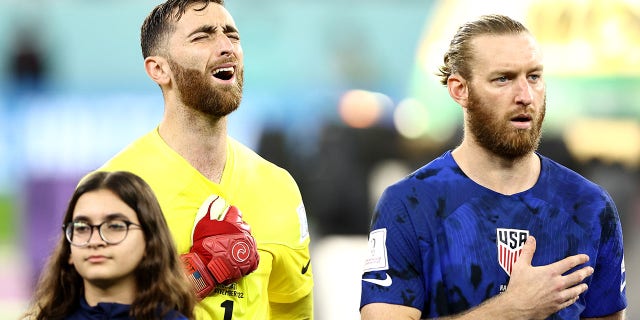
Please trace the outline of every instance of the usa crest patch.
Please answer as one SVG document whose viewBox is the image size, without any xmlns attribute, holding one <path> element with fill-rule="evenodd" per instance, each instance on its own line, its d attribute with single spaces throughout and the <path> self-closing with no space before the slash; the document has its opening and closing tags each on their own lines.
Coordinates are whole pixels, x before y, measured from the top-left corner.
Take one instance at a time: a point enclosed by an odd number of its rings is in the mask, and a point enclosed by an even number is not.
<svg viewBox="0 0 640 320">
<path fill-rule="evenodd" d="M 499 264 L 510 277 L 513 266 L 519 256 L 529 234 L 528 230 L 497 228 L 497 238 L 496 238 L 498 254 L 498 260 Z"/>
</svg>

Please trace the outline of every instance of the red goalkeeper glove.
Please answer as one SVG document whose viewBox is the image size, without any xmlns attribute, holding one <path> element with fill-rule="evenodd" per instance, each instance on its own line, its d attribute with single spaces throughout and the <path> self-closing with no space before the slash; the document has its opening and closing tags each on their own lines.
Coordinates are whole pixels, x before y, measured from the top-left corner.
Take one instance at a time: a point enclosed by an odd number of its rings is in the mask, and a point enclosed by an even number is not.
<svg viewBox="0 0 640 320">
<path fill-rule="evenodd" d="M 241 212 L 234 206 L 228 206 L 224 199 L 214 195 L 208 198 L 198 212 L 192 235 L 193 244 L 189 253 L 183 254 L 181 257 L 185 265 L 185 269 L 189 278 L 194 286 L 197 295 L 201 300 L 205 297 L 214 289 L 217 284 L 229 284 L 252 272 L 257 268 L 259 261 L 256 243 L 250 231 L 250 226 L 243 221 Z"/>
</svg>

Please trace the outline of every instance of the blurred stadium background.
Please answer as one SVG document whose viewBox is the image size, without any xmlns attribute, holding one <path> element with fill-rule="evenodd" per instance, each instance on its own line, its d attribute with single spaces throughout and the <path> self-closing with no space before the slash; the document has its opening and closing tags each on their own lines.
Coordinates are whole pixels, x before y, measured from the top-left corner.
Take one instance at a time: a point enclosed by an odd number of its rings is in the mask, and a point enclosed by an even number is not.
<svg viewBox="0 0 640 320">
<path fill-rule="evenodd" d="M 316 276 L 316 313 L 318 319 L 359 319 L 360 269 L 372 207 L 384 187 L 457 144 L 460 138 L 461 112 L 433 76 L 454 29 L 463 21 L 485 13 L 505 13 L 526 23 L 544 46 L 548 89 L 548 111 L 541 151 L 607 188 L 618 205 L 625 237 L 629 303 L 628 319 L 640 319 L 639 307 L 640 227 L 640 5 L 638 0 L 491 1 L 451 0 L 333 0 L 315 1 L 281 0 L 268 1 L 226 0 L 240 30 L 245 54 L 245 95 L 240 110 L 231 116 L 231 134 L 274 162 L 290 170 L 300 185 L 312 230 L 314 271 Z M 77 179 L 99 165 L 138 136 L 154 128 L 163 113 L 160 91 L 144 72 L 139 46 L 139 27 L 152 6 L 160 1 L 126 0 L 97 1 L 85 0 L 0 0 L 0 294 L 0 319 L 16 318 L 24 310 L 43 263 L 60 231 L 59 221 Z"/>
</svg>

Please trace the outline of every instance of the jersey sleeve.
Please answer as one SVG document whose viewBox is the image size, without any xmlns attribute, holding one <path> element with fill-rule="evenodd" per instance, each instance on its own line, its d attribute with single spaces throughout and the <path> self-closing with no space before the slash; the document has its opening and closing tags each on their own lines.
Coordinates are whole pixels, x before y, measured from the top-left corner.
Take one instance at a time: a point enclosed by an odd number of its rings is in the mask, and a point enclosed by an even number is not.
<svg viewBox="0 0 640 320">
<path fill-rule="evenodd" d="M 287 305 L 290 307 L 276 308 L 272 308 L 271 315 L 273 319 L 298 319 L 291 314 L 292 309 L 309 317 L 313 312 L 312 299 L 303 299 L 311 294 L 313 285 L 312 271 L 310 257 L 307 249 L 299 249 L 297 250 L 277 245 L 268 245 L 264 248 L 271 252 L 275 252 L 272 263 L 272 271 L 269 282 L 269 299 L 271 303 L 282 305 Z"/>
<path fill-rule="evenodd" d="M 623 239 L 621 226 L 617 210 L 610 196 L 605 192 L 605 205 L 600 215 L 600 221 L 602 226 L 600 242 L 598 250 L 598 255 L 595 262 L 594 271 L 585 296 L 586 301 L 586 308 L 580 316 L 584 318 L 601 317 L 612 314 L 624 309 L 627 305 L 626 294 L 626 275 L 624 261 Z"/>
<path fill-rule="evenodd" d="M 277 303 L 287 303 L 294 302 L 304 297 L 310 293 L 313 285 L 311 262 L 308 248 L 303 248 L 297 249 L 281 245 L 270 244 L 263 247 L 268 251 L 273 254 L 273 270 L 276 271 L 271 274 L 269 286 L 270 290 L 270 300 Z"/>
<path fill-rule="evenodd" d="M 408 209 L 400 196 L 388 188 L 381 197 L 375 209 L 368 242 L 368 252 L 365 259 L 364 270 L 361 283 L 361 297 L 360 308 L 371 303 L 384 303 L 402 305 L 422 310 L 424 306 L 425 296 L 425 280 L 422 273 L 422 258 L 418 241 Z M 422 253 L 429 255 L 429 251 Z"/>
<path fill-rule="evenodd" d="M 310 251 L 310 238 L 307 220 L 306 212 L 299 189 L 294 179 L 286 170 L 262 163 L 264 166 L 258 167 L 259 171 L 255 176 L 259 176 L 268 183 L 260 186 L 256 184 L 251 187 L 260 188 L 253 191 L 253 201 L 245 202 L 249 210 L 260 215 L 247 216 L 247 221 L 255 232 L 258 249 L 269 255 L 271 262 L 271 269 L 268 281 L 268 301 L 279 306 L 271 308 L 271 319 L 291 319 L 294 312 L 299 314 L 304 313 L 304 318 L 311 317 L 313 313 L 312 299 L 308 299 L 312 292 L 314 284 Z"/>
</svg>

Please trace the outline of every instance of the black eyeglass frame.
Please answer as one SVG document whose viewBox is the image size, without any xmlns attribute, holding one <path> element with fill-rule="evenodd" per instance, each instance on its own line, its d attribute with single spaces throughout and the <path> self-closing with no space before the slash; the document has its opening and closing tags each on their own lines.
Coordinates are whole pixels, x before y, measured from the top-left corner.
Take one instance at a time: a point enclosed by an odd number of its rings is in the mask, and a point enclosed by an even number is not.
<svg viewBox="0 0 640 320">
<path fill-rule="evenodd" d="M 110 245 L 116 245 L 124 241 L 127 237 L 132 225 L 142 229 L 141 225 L 127 220 L 119 219 L 112 219 L 103 221 L 99 224 L 95 225 L 82 221 L 71 221 L 68 223 L 62 225 L 62 229 L 65 234 L 65 237 L 70 244 L 77 247 L 84 247 L 88 246 L 91 239 L 93 235 L 94 229 L 98 228 L 97 229 L 101 240 Z M 101 229 L 104 224 L 115 222 L 113 221 L 123 222 L 126 226 L 125 234 L 122 239 L 118 241 L 110 241 L 105 238 Z M 87 239 L 86 242 L 80 244 L 74 243 L 71 239 L 73 235 L 73 224 L 78 223 L 78 222 L 86 224 L 91 230 Z M 71 230 L 67 230 L 70 226 Z"/>
</svg>

